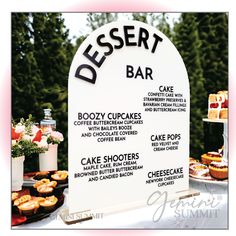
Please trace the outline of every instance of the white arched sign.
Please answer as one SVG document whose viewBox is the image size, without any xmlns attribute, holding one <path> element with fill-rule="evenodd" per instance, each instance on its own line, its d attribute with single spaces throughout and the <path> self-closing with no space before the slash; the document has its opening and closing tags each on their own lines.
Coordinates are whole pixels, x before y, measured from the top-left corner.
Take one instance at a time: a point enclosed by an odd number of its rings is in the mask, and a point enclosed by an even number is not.
<svg viewBox="0 0 236 236">
<path fill-rule="evenodd" d="M 171 194 L 179 191 L 188 190 L 189 186 L 188 168 L 189 148 L 189 82 L 185 66 L 181 57 L 174 45 L 164 34 L 147 24 L 135 21 L 109 23 L 99 28 L 90 34 L 79 47 L 74 57 L 69 74 L 69 134 L 69 213 L 118 207 L 123 208 L 136 204 L 145 204 L 150 195 L 157 190 Z"/>
</svg>

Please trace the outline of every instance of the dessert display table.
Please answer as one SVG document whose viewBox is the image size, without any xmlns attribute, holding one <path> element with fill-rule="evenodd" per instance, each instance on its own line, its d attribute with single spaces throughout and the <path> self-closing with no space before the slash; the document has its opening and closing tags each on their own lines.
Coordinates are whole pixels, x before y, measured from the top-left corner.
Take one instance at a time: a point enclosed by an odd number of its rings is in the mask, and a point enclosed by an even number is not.
<svg viewBox="0 0 236 236">
<path fill-rule="evenodd" d="M 223 125 L 223 133 L 224 145 L 223 159 L 227 161 L 228 159 L 228 120 L 226 119 L 213 119 L 203 118 L 204 123 L 205 122 L 214 123 L 222 123 Z"/>
<path fill-rule="evenodd" d="M 218 185 L 190 181 L 190 187 L 197 189 L 202 193 L 198 196 L 185 199 L 179 201 L 175 201 L 175 204 L 167 203 L 161 207 L 159 205 L 155 205 L 128 211 L 105 216 L 101 214 L 97 215 L 95 219 L 74 224 L 66 225 L 62 220 L 59 214 L 60 210 L 68 207 L 68 189 L 65 189 L 65 202 L 63 206 L 57 210 L 49 217 L 33 223 L 13 227 L 13 229 L 90 229 L 114 228 L 119 229 L 133 229 L 137 228 L 141 229 L 145 228 L 150 229 L 156 229 L 185 228 L 192 229 L 203 228 L 208 229 L 215 228 L 227 228 L 227 208 L 228 204 L 227 185 Z M 161 219 L 157 221 L 159 217 Z"/>
</svg>

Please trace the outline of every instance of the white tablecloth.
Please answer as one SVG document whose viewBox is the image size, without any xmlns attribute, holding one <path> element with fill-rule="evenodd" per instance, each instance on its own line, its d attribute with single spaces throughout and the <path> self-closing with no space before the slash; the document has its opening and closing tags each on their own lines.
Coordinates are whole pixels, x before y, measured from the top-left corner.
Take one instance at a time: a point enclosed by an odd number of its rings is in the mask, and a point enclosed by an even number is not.
<svg viewBox="0 0 236 236">
<path fill-rule="evenodd" d="M 143 229 L 143 228 L 156 229 L 185 228 L 192 229 L 196 228 L 201 229 L 218 229 L 216 228 L 226 229 L 228 220 L 228 196 L 227 192 L 228 190 L 227 185 L 207 184 L 197 182 L 190 180 L 190 187 L 200 191 L 200 195 L 195 197 L 188 198 L 180 201 L 175 201 L 175 204 L 167 203 L 164 209 L 161 207 L 155 215 L 155 212 L 160 205 L 147 206 L 142 208 L 127 211 L 104 216 L 100 215 L 95 219 L 70 225 L 66 225 L 59 216 L 59 212 L 62 208 L 67 207 L 67 203 L 68 189 L 65 189 L 65 201 L 63 206 L 56 211 L 52 213 L 50 217 L 41 220 L 36 222 L 13 227 L 15 229 L 28 229 L 32 228 L 45 229 L 67 229 L 71 228 L 75 229 L 99 229 L 103 228 L 124 229 L 138 228 Z M 163 213 L 160 218 L 160 213 L 163 209 Z"/>
</svg>

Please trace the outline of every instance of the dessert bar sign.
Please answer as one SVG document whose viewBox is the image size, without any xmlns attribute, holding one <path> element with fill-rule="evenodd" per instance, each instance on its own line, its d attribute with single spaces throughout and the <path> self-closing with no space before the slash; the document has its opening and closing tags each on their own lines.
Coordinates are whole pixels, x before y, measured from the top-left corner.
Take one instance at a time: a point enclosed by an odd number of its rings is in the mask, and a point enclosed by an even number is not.
<svg viewBox="0 0 236 236">
<path fill-rule="evenodd" d="M 148 198 L 155 190 L 166 191 L 170 193 L 189 189 L 188 167 L 189 149 L 189 82 L 185 66 L 181 57 L 174 45 L 166 36 L 155 28 L 137 21 L 109 23 L 91 33 L 79 47 L 74 57 L 69 74 L 69 207 L 70 213 L 114 207 L 122 207 L 130 206 L 134 203 L 146 204 Z"/>
</svg>

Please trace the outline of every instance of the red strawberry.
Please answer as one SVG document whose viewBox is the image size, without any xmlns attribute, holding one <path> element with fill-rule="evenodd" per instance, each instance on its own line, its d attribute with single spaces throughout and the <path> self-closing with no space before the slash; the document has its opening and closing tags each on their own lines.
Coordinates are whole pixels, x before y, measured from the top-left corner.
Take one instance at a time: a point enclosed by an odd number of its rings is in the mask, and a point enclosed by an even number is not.
<svg viewBox="0 0 236 236">
<path fill-rule="evenodd" d="M 210 106 L 210 108 L 218 108 L 218 105 L 220 104 L 216 103 L 211 103 Z"/>
<path fill-rule="evenodd" d="M 227 99 L 221 104 L 221 108 L 228 108 L 228 100 Z"/>
</svg>

